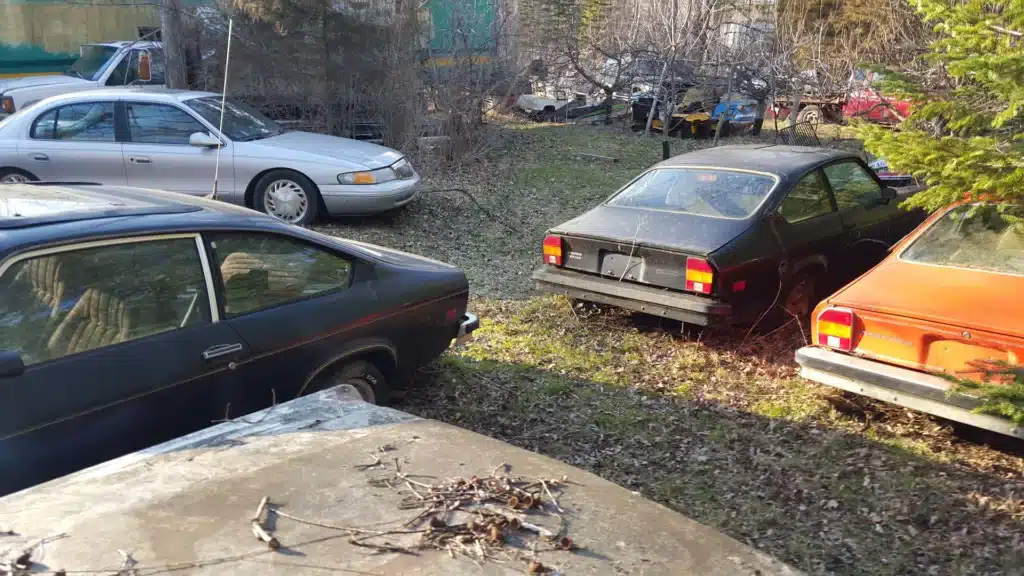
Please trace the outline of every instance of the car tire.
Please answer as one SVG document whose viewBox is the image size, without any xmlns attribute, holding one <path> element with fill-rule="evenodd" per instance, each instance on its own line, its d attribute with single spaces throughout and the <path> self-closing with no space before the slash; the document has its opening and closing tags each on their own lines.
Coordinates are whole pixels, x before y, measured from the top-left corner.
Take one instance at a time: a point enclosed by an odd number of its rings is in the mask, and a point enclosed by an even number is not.
<svg viewBox="0 0 1024 576">
<path fill-rule="evenodd" d="M 2 168 L 0 171 L 0 183 L 10 183 L 33 182 L 38 181 L 37 177 L 29 172 L 15 168 Z"/>
<path fill-rule="evenodd" d="M 803 123 L 805 122 L 814 125 L 825 123 L 825 117 L 821 107 L 814 105 L 809 105 L 800 110 L 797 116 L 797 123 Z"/>
<path fill-rule="evenodd" d="M 794 315 L 798 320 L 802 331 L 810 331 L 810 316 L 818 302 L 817 296 L 818 280 L 814 274 L 799 272 L 785 284 L 772 311 L 767 327 L 773 330 L 794 319 Z"/>
<path fill-rule="evenodd" d="M 290 170 L 272 170 L 260 178 L 255 185 L 255 209 L 290 223 L 298 225 L 309 225 L 317 219 L 321 201 L 320 195 L 315 185 L 304 175 Z"/>
<path fill-rule="evenodd" d="M 380 370 L 370 362 L 362 361 L 356 361 L 344 365 L 319 378 L 306 390 L 306 394 L 339 387 L 345 387 L 345 391 L 354 396 L 358 395 L 361 400 L 371 404 L 379 404 L 387 402 L 389 395 L 389 386 L 386 378 Z"/>
</svg>

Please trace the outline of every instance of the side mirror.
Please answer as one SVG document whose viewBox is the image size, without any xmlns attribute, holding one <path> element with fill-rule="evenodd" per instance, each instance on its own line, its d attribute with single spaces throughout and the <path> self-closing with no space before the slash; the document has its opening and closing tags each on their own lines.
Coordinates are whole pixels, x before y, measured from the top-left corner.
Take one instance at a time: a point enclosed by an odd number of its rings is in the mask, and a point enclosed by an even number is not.
<svg viewBox="0 0 1024 576">
<path fill-rule="evenodd" d="M 0 378 L 16 376 L 23 374 L 25 368 L 24 363 L 20 355 L 17 351 L 9 350 L 0 350 Z"/>
<path fill-rule="evenodd" d="M 878 204 L 883 205 L 887 204 L 898 196 L 896 190 L 890 187 L 886 186 L 881 189 L 881 195 L 877 202 Z"/>
<path fill-rule="evenodd" d="M 148 51 L 142 51 L 139 53 L 138 66 L 138 80 L 142 82 L 149 82 L 151 79 L 151 71 L 152 65 L 151 56 Z"/>
<path fill-rule="evenodd" d="M 206 133 L 201 132 L 197 132 L 190 135 L 189 139 L 189 143 L 191 146 L 208 148 L 213 147 L 219 147 L 222 142 L 218 139 L 213 137 Z"/>
</svg>

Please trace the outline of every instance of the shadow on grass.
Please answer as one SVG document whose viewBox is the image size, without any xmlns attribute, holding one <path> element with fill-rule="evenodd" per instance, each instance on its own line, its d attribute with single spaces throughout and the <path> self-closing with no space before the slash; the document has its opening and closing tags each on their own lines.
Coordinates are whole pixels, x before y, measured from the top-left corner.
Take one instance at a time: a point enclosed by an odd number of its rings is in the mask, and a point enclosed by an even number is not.
<svg viewBox="0 0 1024 576">
<path fill-rule="evenodd" d="M 846 574 L 1010 574 L 1024 563 L 1019 534 L 1024 522 L 1024 508 L 1012 495 L 1024 489 L 1023 483 L 945 463 L 859 435 L 810 423 L 771 418 L 735 409 L 706 398 L 650 393 L 561 374 L 557 362 L 546 368 L 497 361 L 448 356 L 439 370 L 425 372 L 399 408 L 427 417 L 445 421 L 542 453 L 595 473 L 675 509 L 806 571 Z"/>
</svg>

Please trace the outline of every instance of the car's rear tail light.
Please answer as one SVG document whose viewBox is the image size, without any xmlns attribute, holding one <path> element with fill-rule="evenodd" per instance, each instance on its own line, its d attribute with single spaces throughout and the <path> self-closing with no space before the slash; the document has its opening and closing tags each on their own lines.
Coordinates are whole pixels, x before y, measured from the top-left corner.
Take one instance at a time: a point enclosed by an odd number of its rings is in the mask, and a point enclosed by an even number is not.
<svg viewBox="0 0 1024 576">
<path fill-rule="evenodd" d="M 699 258 L 688 257 L 686 261 L 686 274 L 685 289 L 691 291 L 710 295 L 713 281 L 713 270 L 707 261 Z"/>
<path fill-rule="evenodd" d="M 854 316 L 851 310 L 840 308 L 827 308 L 818 315 L 817 323 L 818 345 L 848 352 L 852 350 L 852 340 Z"/>
<path fill-rule="evenodd" d="M 547 235 L 543 242 L 543 258 L 545 263 L 558 266 L 562 265 L 562 237 L 555 235 Z"/>
</svg>

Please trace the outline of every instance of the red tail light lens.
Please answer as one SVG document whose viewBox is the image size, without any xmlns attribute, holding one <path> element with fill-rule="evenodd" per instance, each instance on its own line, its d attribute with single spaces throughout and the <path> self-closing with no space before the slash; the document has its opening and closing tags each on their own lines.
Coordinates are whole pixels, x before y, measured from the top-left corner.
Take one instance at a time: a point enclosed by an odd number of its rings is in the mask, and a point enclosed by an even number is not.
<svg viewBox="0 0 1024 576">
<path fill-rule="evenodd" d="M 825 308 L 818 317 L 816 326 L 817 330 L 817 343 L 822 346 L 848 352 L 852 350 L 852 339 L 854 316 L 851 310 L 840 308 Z"/>
<path fill-rule="evenodd" d="M 555 235 L 547 235 L 543 242 L 543 258 L 545 263 L 558 266 L 562 265 L 562 237 Z"/>
<path fill-rule="evenodd" d="M 707 261 L 699 258 L 689 257 L 686 261 L 686 274 L 685 289 L 691 291 L 706 294 L 710 294 L 714 275 L 713 270 Z"/>
</svg>

